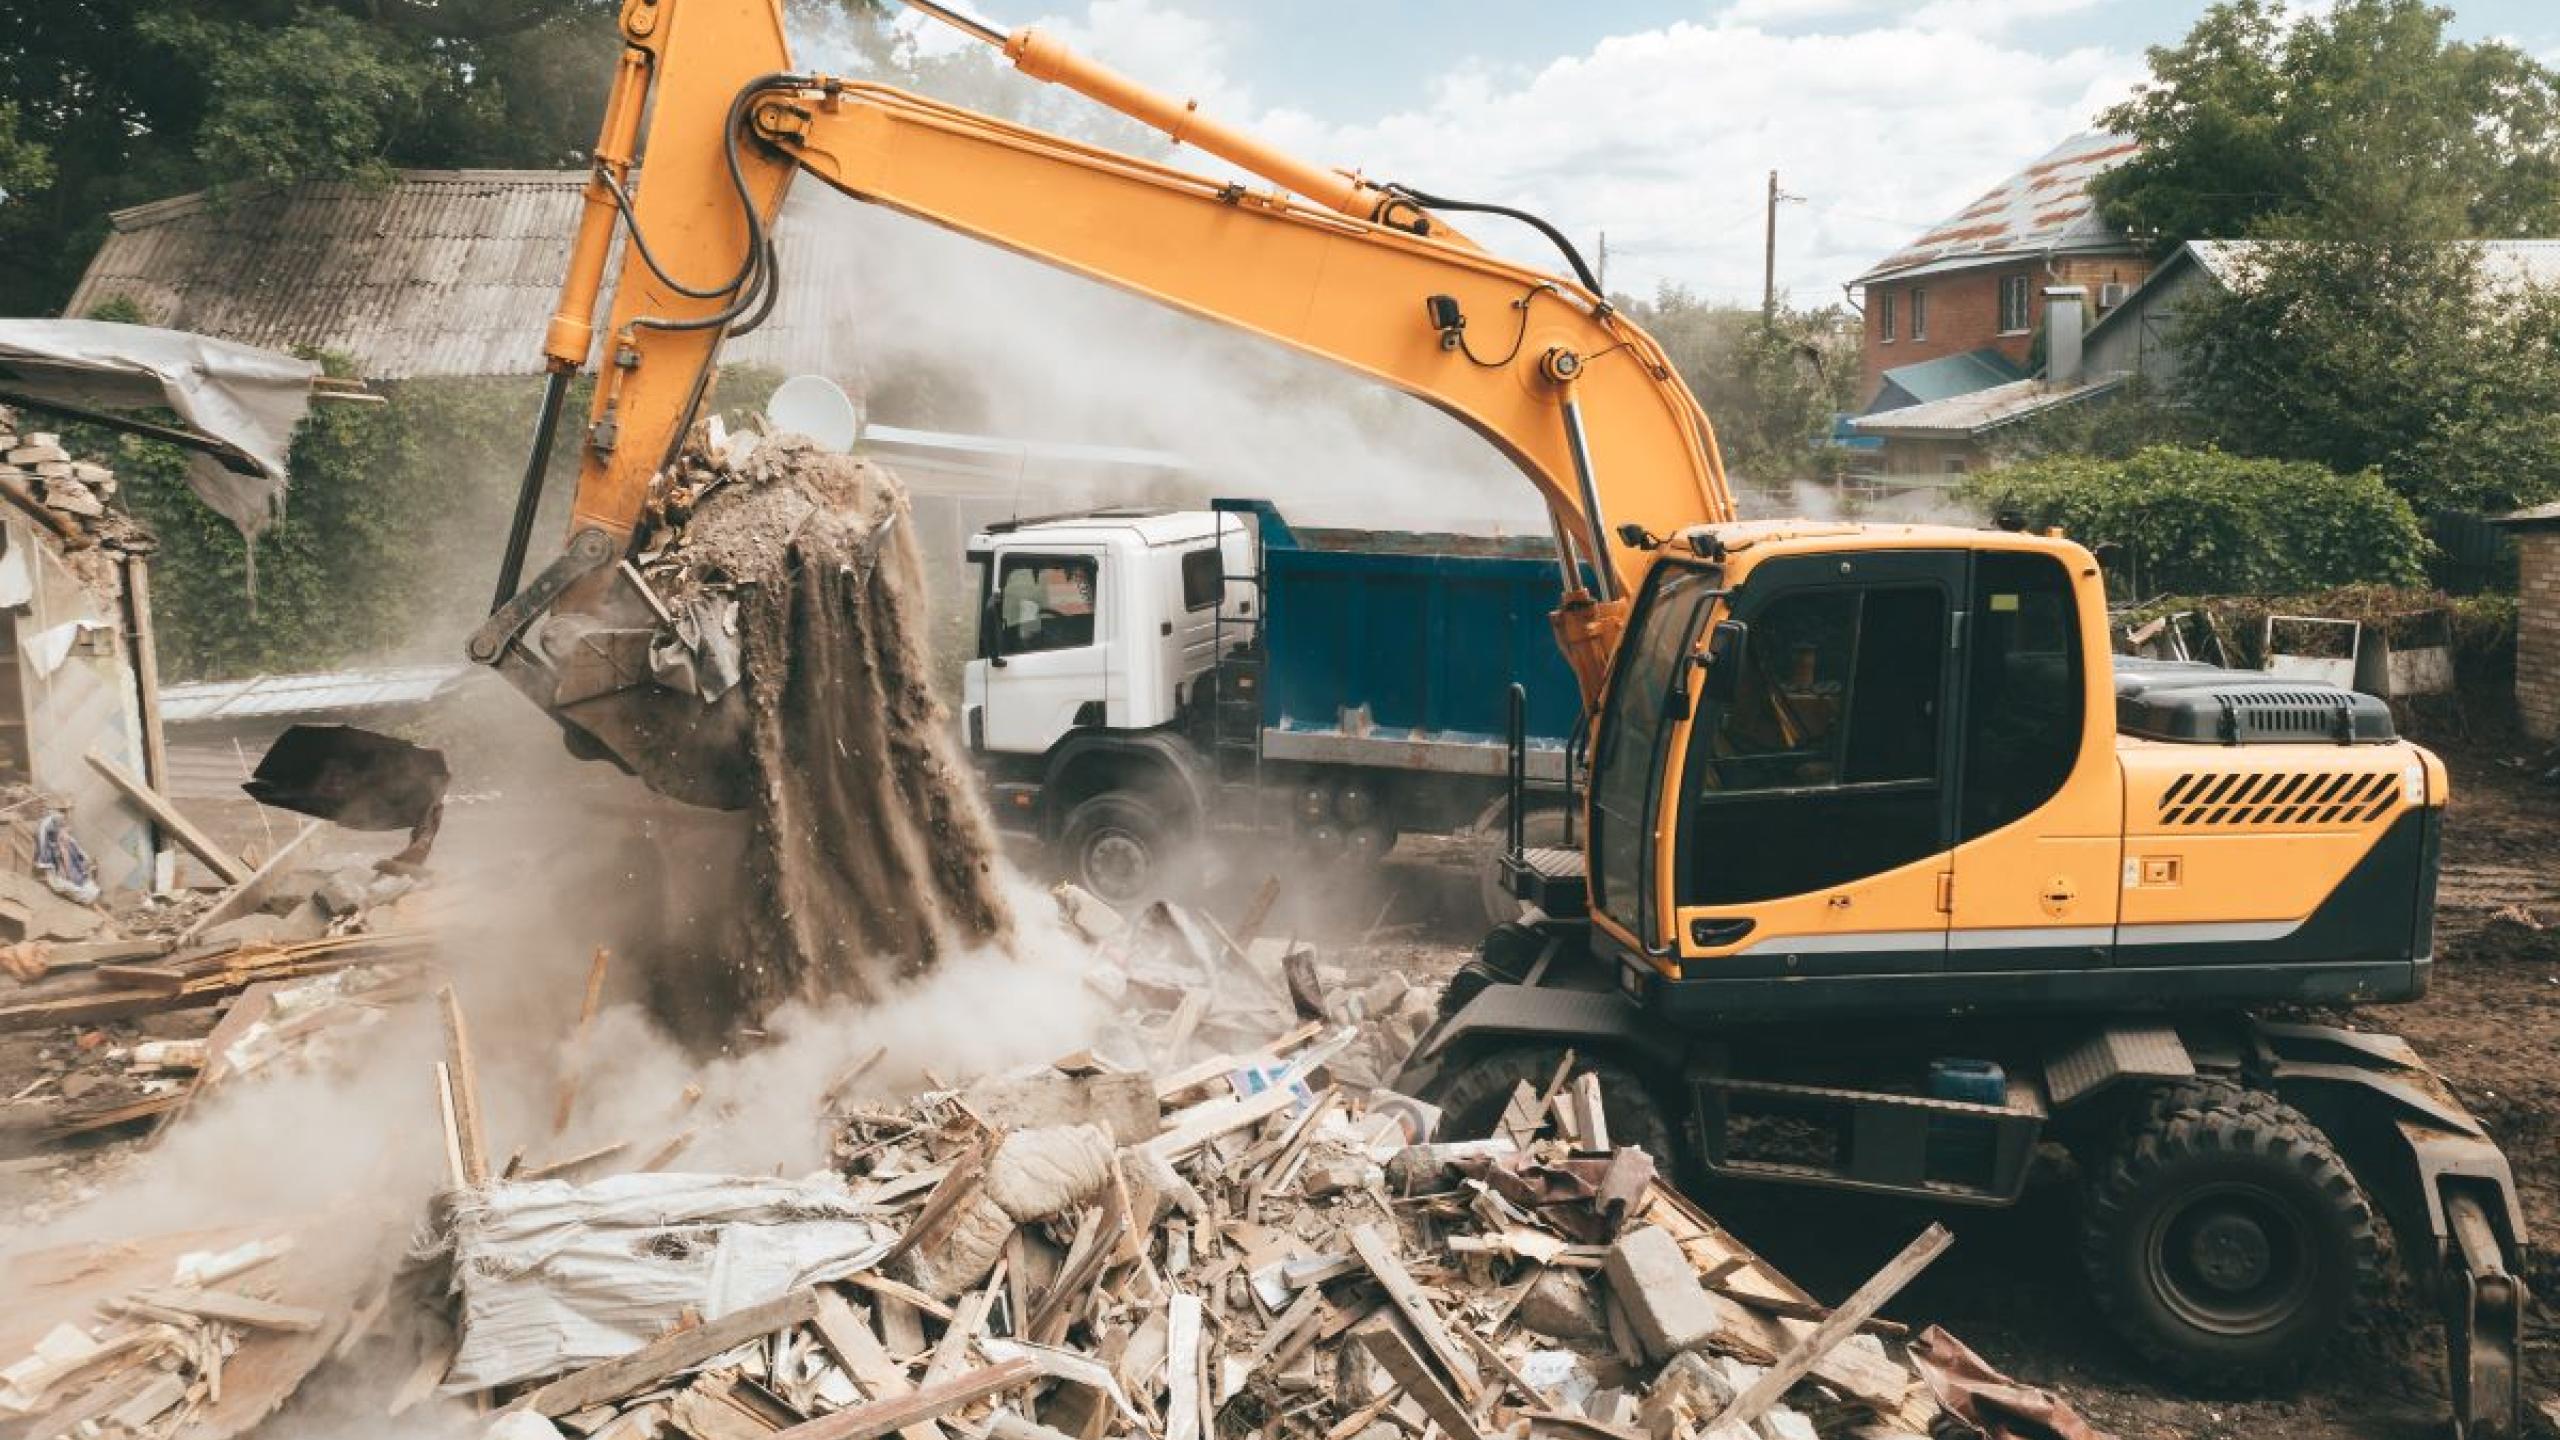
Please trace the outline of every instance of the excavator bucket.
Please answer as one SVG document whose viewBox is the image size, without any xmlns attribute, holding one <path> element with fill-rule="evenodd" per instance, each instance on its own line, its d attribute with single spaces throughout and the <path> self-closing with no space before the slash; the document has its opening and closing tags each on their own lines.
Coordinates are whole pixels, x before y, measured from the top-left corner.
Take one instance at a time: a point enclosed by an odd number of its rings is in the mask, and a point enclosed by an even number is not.
<svg viewBox="0 0 2560 1440">
<path fill-rule="evenodd" d="M 270 747 L 243 789 L 261 803 L 328 820 L 355 830 L 432 832 L 451 774 L 443 752 L 376 732 L 345 725 L 297 725 L 285 731 Z"/>
</svg>

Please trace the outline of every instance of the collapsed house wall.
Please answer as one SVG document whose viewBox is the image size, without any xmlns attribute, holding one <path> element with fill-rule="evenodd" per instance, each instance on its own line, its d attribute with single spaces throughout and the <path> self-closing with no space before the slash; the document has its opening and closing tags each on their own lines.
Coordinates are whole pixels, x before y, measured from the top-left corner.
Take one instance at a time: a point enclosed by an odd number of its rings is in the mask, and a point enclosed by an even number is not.
<svg viewBox="0 0 2560 1440">
<path fill-rule="evenodd" d="M 0 617 L 0 781 L 30 786 L 47 808 L 60 807 L 107 893 L 149 891 L 154 884 L 155 825 L 90 759 L 92 753 L 155 785 L 161 784 L 159 747 L 153 743 L 147 576 L 143 574 L 149 539 L 128 517 L 108 506 L 117 482 L 108 466 L 73 458 L 55 434 L 36 430 L 16 412 L 0 406 Z M 23 872 L 33 857 L 8 857 Z"/>
</svg>

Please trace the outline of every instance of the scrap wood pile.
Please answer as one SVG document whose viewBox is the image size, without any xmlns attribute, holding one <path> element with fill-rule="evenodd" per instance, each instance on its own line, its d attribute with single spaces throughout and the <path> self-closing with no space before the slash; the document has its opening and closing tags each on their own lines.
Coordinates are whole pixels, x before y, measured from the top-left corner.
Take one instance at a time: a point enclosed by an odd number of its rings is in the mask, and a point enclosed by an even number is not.
<svg viewBox="0 0 2560 1440">
<path fill-rule="evenodd" d="M 2007 1383 L 1939 1331 L 1913 1341 L 1876 1311 L 1949 1243 L 1935 1225 L 1836 1309 L 1808 1295 L 1670 1188 L 1644 1151 L 1610 1146 L 1597 1076 L 1564 1067 L 1542 1094 L 1523 1085 L 1501 1139 L 1438 1144 L 1431 1106 L 1344 1080 L 1345 1058 L 1381 1047 L 1380 1026 L 1310 1018 L 1258 1046 L 1238 1043 L 1234 1029 L 1286 1005 L 1212 921 L 1162 910 L 1119 932 L 1087 914 L 1137 1019 L 1119 1036 L 1160 1057 L 1233 1047 L 1162 1071 L 1114 1062 L 1115 1043 L 890 1104 L 828 1098 L 835 1167 L 803 1180 L 631 1172 L 582 1183 L 489 1179 L 440 1198 L 407 1280 L 452 1328 L 396 1405 L 415 1404 L 428 1384 L 491 1410 L 490 1436 L 721 1440 L 955 1440 L 1210 1440 L 1488 1440 L 1494 1436 L 1621 1440 L 1928 1435 L 1948 1404 L 1979 1421 L 2016 1413 L 1983 1396 L 2030 1396 L 2069 1423 L 1989 1432 L 2081 1434 L 2066 1407 Z M 1161 1008 L 1149 996 L 1192 962 L 1195 926 L 1223 952 L 1224 984 L 1192 986 Z"/>
</svg>

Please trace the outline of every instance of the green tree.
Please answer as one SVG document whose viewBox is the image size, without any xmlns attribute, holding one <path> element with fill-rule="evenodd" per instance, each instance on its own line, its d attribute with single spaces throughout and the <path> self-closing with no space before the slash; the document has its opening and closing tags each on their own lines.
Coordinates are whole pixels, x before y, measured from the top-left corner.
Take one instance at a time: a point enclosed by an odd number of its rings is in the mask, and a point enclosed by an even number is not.
<svg viewBox="0 0 2560 1440">
<path fill-rule="evenodd" d="M 0 313 L 50 313 L 65 301 L 114 209 L 200 188 L 317 178 L 380 179 L 392 166 L 574 166 L 594 135 L 617 42 L 612 0 L 86 0 L 19 6 L 0 35 L 0 251 Z"/>
<path fill-rule="evenodd" d="M 1676 285 L 1665 284 L 1649 302 L 1614 296 L 1620 308 L 1662 343 L 1675 368 L 1709 414 L 1726 462 L 1739 483 L 1774 489 L 1796 480 L 1829 478 L 1828 453 L 1813 447 L 1835 414 L 1849 408 L 1857 376 L 1857 340 L 1838 309 L 1801 310 L 1783 306 L 1769 323 L 1758 308 L 1716 304 Z"/>
<path fill-rule="evenodd" d="M 2449 40 L 2450 11 L 2414 0 L 2342 0 L 2327 11 L 2290 19 L 2281 0 L 2224 0 L 2210 8 L 2180 44 L 2150 50 L 2151 80 L 2100 122 L 2141 142 L 2142 151 L 2091 186 L 2108 220 L 2167 249 L 2194 237 L 2381 235 L 2408 239 L 2548 235 L 2560 226 L 2560 76 L 2509 44 Z"/>
<path fill-rule="evenodd" d="M 2485 276 L 2480 252 L 2468 245 L 2386 241 L 2265 243 L 2238 264 L 2230 288 L 2205 286 L 2186 304 L 2175 341 L 2186 357 L 2179 392 L 2202 431 L 2224 447 L 2249 454 L 2311 461 L 2338 471 L 2374 470 L 2420 510 L 2509 508 L 2560 496 L 2560 292 Z"/>
</svg>

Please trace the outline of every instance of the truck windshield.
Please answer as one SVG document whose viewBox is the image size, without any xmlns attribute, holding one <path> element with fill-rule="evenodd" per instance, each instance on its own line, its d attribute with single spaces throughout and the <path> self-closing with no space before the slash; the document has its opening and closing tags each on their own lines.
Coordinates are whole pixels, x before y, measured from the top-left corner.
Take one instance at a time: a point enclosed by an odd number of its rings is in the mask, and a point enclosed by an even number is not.
<svg viewBox="0 0 2560 1440">
<path fill-rule="evenodd" d="M 1614 669 L 1597 735 L 1593 772 L 1590 880 L 1594 906 L 1651 944 L 1643 923 L 1642 897 L 1650 846 L 1645 842 L 1661 775 L 1663 739 L 1671 724 L 1664 702 L 1679 658 L 1691 648 L 1720 578 L 1714 569 L 1667 563 L 1655 567 L 1639 596 Z"/>
</svg>

